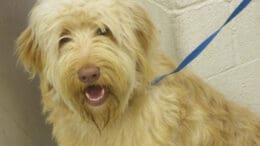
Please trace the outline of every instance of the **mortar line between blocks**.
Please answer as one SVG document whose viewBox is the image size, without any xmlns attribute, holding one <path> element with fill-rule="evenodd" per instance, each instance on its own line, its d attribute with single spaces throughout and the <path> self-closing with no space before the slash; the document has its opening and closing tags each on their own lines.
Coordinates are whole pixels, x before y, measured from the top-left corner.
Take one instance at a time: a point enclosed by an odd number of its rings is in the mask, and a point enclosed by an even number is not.
<svg viewBox="0 0 260 146">
<path fill-rule="evenodd" d="M 171 15 L 173 15 L 177 16 L 183 13 L 188 11 L 195 10 L 199 9 L 211 4 L 216 3 L 227 2 L 227 0 L 208 0 L 201 2 L 196 2 L 192 4 L 179 8 L 174 8 L 174 10 L 171 10 L 164 7 L 164 6 L 153 0 L 147 0 L 152 4 L 153 4 L 161 9 L 167 13 Z"/>
<path fill-rule="evenodd" d="M 260 61 L 260 58 L 256 58 L 256 59 L 249 61 L 245 63 L 241 64 L 237 66 L 231 67 L 216 74 L 212 75 L 207 78 L 206 77 L 206 81 L 208 81 L 215 78 L 216 77 L 220 75 L 222 75 L 230 71 L 232 71 L 238 68 L 240 68 L 248 65 L 254 63 L 258 61 Z"/>
</svg>

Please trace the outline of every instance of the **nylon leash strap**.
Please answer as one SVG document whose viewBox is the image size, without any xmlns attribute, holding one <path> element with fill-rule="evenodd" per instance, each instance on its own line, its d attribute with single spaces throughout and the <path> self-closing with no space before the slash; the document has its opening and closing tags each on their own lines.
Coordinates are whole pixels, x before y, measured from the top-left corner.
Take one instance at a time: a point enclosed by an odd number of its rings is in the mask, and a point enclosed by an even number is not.
<svg viewBox="0 0 260 146">
<path fill-rule="evenodd" d="M 201 54 L 204 49 L 209 45 L 224 27 L 226 25 L 237 16 L 240 12 L 246 8 L 251 1 L 252 0 L 243 0 L 231 14 L 222 26 L 218 29 L 205 40 L 194 50 L 177 66 L 177 68 L 172 71 L 172 72 L 164 74 L 156 78 L 152 81 L 152 85 L 156 85 L 157 84 L 162 80 L 167 77 L 171 75 L 179 72 L 182 70 L 197 57 Z"/>
</svg>

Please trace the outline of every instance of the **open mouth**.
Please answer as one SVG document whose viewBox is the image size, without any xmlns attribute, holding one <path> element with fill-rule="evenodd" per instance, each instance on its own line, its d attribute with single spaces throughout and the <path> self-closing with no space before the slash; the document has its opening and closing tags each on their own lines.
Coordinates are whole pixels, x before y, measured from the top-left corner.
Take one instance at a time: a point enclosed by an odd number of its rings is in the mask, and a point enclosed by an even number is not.
<svg viewBox="0 0 260 146">
<path fill-rule="evenodd" d="M 88 104 L 92 105 L 93 106 L 98 106 L 102 105 L 105 101 L 107 97 L 108 93 L 108 89 L 102 86 L 98 85 L 91 85 L 93 86 L 89 86 L 85 88 L 84 93 Z"/>
</svg>

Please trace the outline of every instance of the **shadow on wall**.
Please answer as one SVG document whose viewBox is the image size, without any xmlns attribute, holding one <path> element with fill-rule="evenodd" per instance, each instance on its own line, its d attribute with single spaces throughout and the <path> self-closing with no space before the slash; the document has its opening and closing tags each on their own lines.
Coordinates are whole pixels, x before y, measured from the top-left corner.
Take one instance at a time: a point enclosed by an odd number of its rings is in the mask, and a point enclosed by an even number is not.
<svg viewBox="0 0 260 146">
<path fill-rule="evenodd" d="M 0 47 L 1 51 L 0 56 L 0 122 L 0 145 L 3 146 L 55 146 L 55 145 L 51 137 L 51 130 L 50 126 L 45 124 L 45 120 L 41 113 L 40 94 L 38 89 L 38 85 L 37 81 L 28 81 L 28 75 L 24 73 L 22 68 L 16 64 L 16 59 L 14 55 L 14 51 L 15 41 L 18 36 L 25 27 L 27 22 L 28 14 L 35 0 L 26 0 L 22 1 L 12 0 L 7 1 L 0 1 Z"/>
</svg>

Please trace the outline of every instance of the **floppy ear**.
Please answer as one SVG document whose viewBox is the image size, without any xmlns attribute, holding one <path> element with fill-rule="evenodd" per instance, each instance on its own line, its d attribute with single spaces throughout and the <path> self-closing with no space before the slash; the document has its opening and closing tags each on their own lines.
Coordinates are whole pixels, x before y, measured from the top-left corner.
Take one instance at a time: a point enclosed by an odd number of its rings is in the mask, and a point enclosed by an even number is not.
<svg viewBox="0 0 260 146">
<path fill-rule="evenodd" d="M 133 13 L 135 22 L 137 27 L 135 31 L 136 36 L 141 46 L 146 50 L 157 45 L 157 36 L 156 38 L 157 31 L 153 23 L 145 10 L 141 7 L 137 5 L 134 5 L 132 8 Z"/>
<path fill-rule="evenodd" d="M 28 26 L 22 33 L 19 37 L 17 41 L 17 48 L 16 53 L 18 57 L 18 60 L 23 64 L 26 71 L 30 73 L 32 78 L 38 73 L 42 70 L 42 57 L 40 49 L 34 33 L 30 26 Z"/>
<path fill-rule="evenodd" d="M 137 56 L 137 60 L 136 69 L 138 72 L 142 72 L 138 76 L 142 75 L 142 80 L 143 80 L 149 84 L 150 84 L 150 81 L 152 78 L 151 68 L 149 68 L 149 60 L 147 55 L 151 54 L 147 52 L 149 52 L 153 50 L 158 48 L 157 31 L 153 23 L 147 13 L 142 7 L 135 3 L 130 3 L 130 4 L 126 6 L 130 9 L 130 13 L 133 20 L 134 27 L 133 29 L 135 37 L 139 45 L 142 49 L 140 50 L 136 50 L 138 51 Z"/>
</svg>

